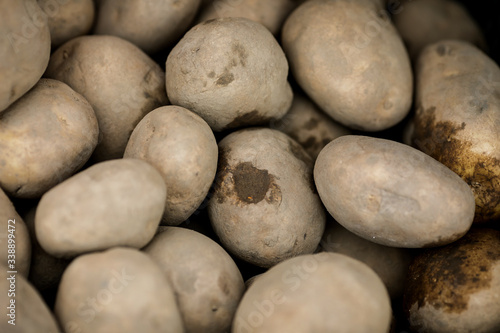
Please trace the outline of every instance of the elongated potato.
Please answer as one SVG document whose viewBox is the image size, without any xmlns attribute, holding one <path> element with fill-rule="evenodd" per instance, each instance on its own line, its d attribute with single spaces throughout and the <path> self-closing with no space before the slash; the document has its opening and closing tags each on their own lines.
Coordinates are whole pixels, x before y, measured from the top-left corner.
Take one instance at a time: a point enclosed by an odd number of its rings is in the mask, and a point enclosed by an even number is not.
<svg viewBox="0 0 500 333">
<path fill-rule="evenodd" d="M 467 42 L 450 40 L 431 44 L 423 50 L 419 59 L 416 72 L 417 83 L 416 92 L 416 110 L 414 122 L 413 143 L 416 147 L 444 164 L 460 176 L 471 188 L 475 195 L 476 205 L 475 223 L 494 220 L 500 218 L 500 146 L 498 136 L 500 128 L 500 69 L 496 63 L 473 45 Z"/>
<path fill-rule="evenodd" d="M 409 146 L 389 140 L 368 137 L 349 135 L 334 140 L 323 149 L 319 155 L 314 168 L 314 178 L 321 200 L 329 212 L 340 224 L 357 235 L 382 245 L 413 248 L 445 245 L 462 237 L 470 229 L 474 216 L 474 196 L 468 185 L 447 167 L 425 154 Z"/>
<path fill-rule="evenodd" d="M 401 121 L 408 114 L 412 100 L 412 75 L 409 57 L 401 39 L 379 1 L 367 0 L 311 0 L 302 4 L 289 16 L 283 28 L 282 43 L 294 76 L 303 89 L 319 107 L 337 121 L 349 127 L 369 131 L 379 131 L 390 127 Z"/>
</svg>

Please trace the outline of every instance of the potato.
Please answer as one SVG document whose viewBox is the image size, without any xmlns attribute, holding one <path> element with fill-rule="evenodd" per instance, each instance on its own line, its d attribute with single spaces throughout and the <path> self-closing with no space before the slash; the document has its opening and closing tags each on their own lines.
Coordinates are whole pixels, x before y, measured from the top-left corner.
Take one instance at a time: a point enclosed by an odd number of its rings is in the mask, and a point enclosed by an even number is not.
<svg viewBox="0 0 500 333">
<path fill-rule="evenodd" d="M 331 252 L 343 254 L 358 260 L 369 266 L 380 277 L 387 289 L 392 300 L 402 296 L 406 277 L 411 258 L 410 253 L 406 249 L 391 247 L 380 245 L 360 237 L 349 231 L 333 220 L 331 224 L 328 222 L 320 244 L 321 249 L 326 252 Z"/>
<path fill-rule="evenodd" d="M 322 253 L 318 254 L 298 256 L 280 263 L 262 275 L 253 283 L 245 294 L 238 308 L 233 326 L 232 333 L 255 332 L 364 332 L 369 333 L 388 332 L 391 319 L 391 308 L 389 296 L 380 278 L 365 264 L 343 255 L 331 253 Z"/>
<path fill-rule="evenodd" d="M 161 268 L 174 291 L 183 320 L 186 332 L 217 333 L 229 331 L 236 309 L 245 289 L 244 283 L 241 274 L 233 260 L 222 247 L 209 238 L 195 231 L 176 227 L 167 227 L 155 237 L 144 250 Z"/>
<path fill-rule="evenodd" d="M 402 2 L 390 0 L 390 2 L 399 4 L 393 8 L 393 21 L 404 41 L 411 57 L 416 60 L 421 50 L 427 45 L 446 39 L 457 39 L 467 41 L 483 48 L 487 46 L 481 31 L 464 6 L 457 1 L 447 0 L 423 0 L 415 1 L 407 0 Z"/>
<path fill-rule="evenodd" d="M 0 6 L 3 10 L 0 13 L 0 81 L 0 113 L 23 95 L 36 84 L 46 69 L 50 55 L 50 34 L 47 19 L 35 0 L 14 1 L 10 0 L 0 0 Z"/>
<path fill-rule="evenodd" d="M 70 257 L 87 252 L 106 249 L 116 246 L 127 246 L 139 248 L 147 244 L 153 237 L 162 215 L 166 196 L 166 188 L 162 178 L 158 171 L 146 162 L 136 159 L 122 159 L 98 163 L 70 178 L 52 189 L 42 197 L 36 211 L 35 228 L 37 238 L 44 251 L 56 257 Z"/>
<path fill-rule="evenodd" d="M 498 142 L 498 134 L 500 127 L 500 69 L 495 62 L 470 43 L 450 40 L 431 44 L 423 50 L 418 62 L 416 74 L 416 112 L 414 122 L 413 142 L 416 147 L 444 164 L 460 176 L 471 188 L 475 195 L 476 205 L 475 223 L 495 220 L 500 217 L 500 146 Z"/>
<path fill-rule="evenodd" d="M 497 298 L 500 293 L 500 231 L 485 229 L 473 229 L 461 239 L 445 247 L 428 250 L 417 256 L 411 265 L 405 295 L 405 309 L 411 328 L 416 331 L 429 333 L 496 332 L 500 332 L 500 303 Z"/>
<path fill-rule="evenodd" d="M 317 158 L 314 170 L 314 178 L 321 200 L 334 219 L 346 228 L 361 237 L 379 244 L 388 246 L 412 248 L 438 246 L 448 244 L 462 237 L 470 229 L 474 216 L 474 196 L 467 184 L 448 168 L 427 155 L 413 148 L 398 142 L 382 139 L 361 136 L 349 135 L 334 140 L 323 149 Z"/>
<path fill-rule="evenodd" d="M 270 124 L 270 128 L 278 129 L 291 137 L 301 144 L 315 161 L 320 151 L 332 140 L 343 135 L 350 134 L 350 130 L 332 120 L 330 117 L 325 114 L 305 96 L 295 95 L 293 101 L 291 108 L 285 116 L 279 120 Z"/>
<path fill-rule="evenodd" d="M 91 29 L 94 21 L 95 11 L 94 0 L 38 0 L 39 5 L 46 14 L 48 18 L 48 23 L 50 32 L 52 48 L 54 49 L 73 38 L 87 34 Z"/>
<path fill-rule="evenodd" d="M 200 22 L 212 19 L 227 17 L 243 17 L 260 23 L 266 27 L 272 34 L 277 35 L 284 21 L 288 15 L 297 5 L 298 1 L 290 0 L 276 0 L 272 1 L 264 0 L 252 0 L 222 1 L 214 1 L 204 6 L 200 14 L 199 20 Z"/>
<path fill-rule="evenodd" d="M 272 119 L 279 119 L 286 113 L 292 102 L 292 90 L 287 80 L 288 64 L 282 49 L 271 33 L 261 24 L 242 18 L 223 18 L 206 21 L 190 29 L 168 56 L 166 63 L 166 87 L 168 96 L 172 104 L 180 105 L 200 115 L 214 131 L 266 123 Z"/>
<path fill-rule="evenodd" d="M 187 219 L 199 206 L 207 195 L 216 174 L 218 150 L 214 135 L 207 123 L 200 117 L 188 110 L 177 106 L 165 106 L 154 110 L 144 117 L 134 130 L 127 145 L 124 155 L 125 158 L 139 158 L 148 162 L 159 170 L 162 175 L 168 191 L 162 223 L 166 225 L 178 225 Z"/>
<path fill-rule="evenodd" d="M 182 321 L 175 299 L 173 290 L 164 277 L 159 267 L 146 255 L 134 249 L 124 248 L 114 248 L 104 252 L 83 255 L 75 259 L 65 271 L 57 293 L 55 312 L 61 326 L 65 332 L 96 333 L 125 333 L 129 332 L 168 333 L 184 332 Z"/>
<path fill-rule="evenodd" d="M 0 264 L 6 266 L 9 271 L 17 271 L 18 273 L 26 278 L 30 269 L 31 255 L 31 240 L 25 223 L 19 215 L 10 200 L 0 188 Z"/>
<path fill-rule="evenodd" d="M 94 32 L 100 35 L 112 35 L 120 37 L 133 43 L 147 53 L 151 54 L 162 50 L 176 42 L 190 26 L 200 6 L 201 0 L 157 0 L 145 2 L 140 0 L 101 0 L 99 6 L 95 29 Z"/>
<path fill-rule="evenodd" d="M 319 107 L 337 121 L 351 128 L 369 131 L 379 131 L 390 127 L 398 123 L 408 114 L 412 101 L 412 75 L 410 61 L 402 41 L 379 1 L 367 0 L 311 0 L 302 4 L 289 16 L 283 27 L 282 43 L 296 81 Z"/>
<path fill-rule="evenodd" d="M 156 108 L 167 104 L 168 100 L 166 96 L 164 72 L 154 61 L 134 45 L 120 38 L 111 36 L 82 36 L 71 40 L 64 44 L 53 53 L 45 76 L 63 81 L 85 97 L 93 107 L 99 124 L 101 139 L 93 155 L 93 161 L 99 161 L 122 158 L 129 137 L 137 123 L 149 112 Z"/>
<path fill-rule="evenodd" d="M 0 299 L 0 304 L 3 314 L 0 323 L 0 332 L 11 333 L 38 332 L 51 333 L 59 333 L 58 325 L 53 315 L 34 287 L 20 274 L 12 274 L 7 272 L 2 263 L 0 266 L 0 289 L 3 293 Z"/>
<path fill-rule="evenodd" d="M 49 79 L 41 79 L 34 88 L 13 104 L 0 115 L 0 186 L 11 196 L 23 198 L 37 198 L 50 189 L 79 170 L 89 159 L 97 144 L 99 133 L 98 123 L 93 109 L 86 99 L 62 82 Z"/>
<path fill-rule="evenodd" d="M 256 128 L 236 131 L 228 135 L 219 144 L 219 163 L 214 192 L 208 206 L 208 211 L 212 226 L 225 248 L 236 256 L 252 264 L 263 267 L 270 267 L 290 257 L 314 252 L 323 234 L 325 222 L 325 214 L 312 180 L 312 160 L 300 145 L 282 132 L 264 128 Z"/>
</svg>

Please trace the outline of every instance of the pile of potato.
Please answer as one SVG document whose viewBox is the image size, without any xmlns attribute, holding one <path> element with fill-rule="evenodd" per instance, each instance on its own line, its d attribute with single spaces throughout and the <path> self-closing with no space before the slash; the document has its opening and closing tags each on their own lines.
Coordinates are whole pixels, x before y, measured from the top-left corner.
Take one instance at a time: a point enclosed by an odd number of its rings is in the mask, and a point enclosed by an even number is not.
<svg viewBox="0 0 500 333">
<path fill-rule="evenodd" d="M 500 67 L 488 54 L 488 45 L 476 23 L 460 3 L 450 0 L 150 0 L 0 0 L 0 287 L 0 332 L 88 333 L 133 332 L 247 333 L 252 332 L 500 332 Z"/>
</svg>

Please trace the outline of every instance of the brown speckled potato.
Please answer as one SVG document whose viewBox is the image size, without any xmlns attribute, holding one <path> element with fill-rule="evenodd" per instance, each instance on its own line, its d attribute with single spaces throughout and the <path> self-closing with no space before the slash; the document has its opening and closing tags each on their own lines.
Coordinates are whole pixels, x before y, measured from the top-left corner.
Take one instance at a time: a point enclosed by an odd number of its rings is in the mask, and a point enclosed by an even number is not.
<svg viewBox="0 0 500 333">
<path fill-rule="evenodd" d="M 196 14 L 201 1 L 199 0 L 151 0 L 147 1 L 137 0 L 101 0 L 99 6 L 96 23 L 95 33 L 102 35 L 114 35 L 125 39 L 133 43 L 149 54 L 159 51 L 176 42 L 189 27 Z"/>
<path fill-rule="evenodd" d="M 298 143 L 283 133 L 276 130 L 261 128 L 253 128 L 234 132 L 225 137 L 219 144 L 219 162 L 214 194 L 209 203 L 208 212 L 214 230 L 227 250 L 243 260 L 261 267 L 270 267 L 288 258 L 303 254 L 313 253 L 318 245 L 324 230 L 325 220 L 325 213 L 312 180 L 313 160 Z"/>
<path fill-rule="evenodd" d="M 199 17 L 199 22 L 211 19 L 226 17 L 243 17 L 260 23 L 266 27 L 272 34 L 276 35 L 280 30 L 284 21 L 288 15 L 297 5 L 299 1 L 289 0 L 275 0 L 271 1 L 267 0 L 242 0 L 230 1 L 226 0 L 220 1 L 216 0 L 204 6 Z"/>
<path fill-rule="evenodd" d="M 389 329 L 391 318 L 391 308 L 389 296 L 380 278 L 367 266 L 361 262 L 343 255 L 332 253 L 322 253 L 318 254 L 298 256 L 276 265 L 256 279 L 245 294 L 238 308 L 233 326 L 232 333 L 285 332 L 289 333 L 318 332 L 387 333 Z"/>
<path fill-rule="evenodd" d="M 414 121 L 413 145 L 444 164 L 460 176 L 471 187 L 476 199 L 476 211 L 475 222 L 483 222 L 495 220 L 500 217 L 500 147 L 498 134 L 500 129 L 500 69 L 495 62 L 470 43 L 450 40 L 432 44 L 423 50 L 417 64 L 416 77 L 416 111 Z"/>
<path fill-rule="evenodd" d="M 315 160 L 320 151 L 331 141 L 336 138 L 341 136 L 350 134 L 350 130 L 337 123 L 324 113 L 313 103 L 306 96 L 296 95 L 295 94 L 291 108 L 285 116 L 279 120 L 270 124 L 270 128 L 278 129 L 291 137 L 301 144 L 310 155 Z"/>
<path fill-rule="evenodd" d="M 48 190 L 73 174 L 83 166 L 90 157 L 98 142 L 99 131 L 97 119 L 93 109 L 87 100 L 68 86 L 60 81 L 49 79 L 41 79 L 34 88 L 13 104 L 0 115 L 0 186 L 9 194 L 15 197 L 28 198 L 34 198 L 39 197 Z"/>
<path fill-rule="evenodd" d="M 0 298 L 0 305 L 3 313 L 0 322 L 0 332 L 4 333 L 25 333 L 32 332 L 59 333 L 58 325 L 53 315 L 35 288 L 20 274 L 15 274 L 14 295 L 9 296 L 9 289 L 11 289 L 12 277 L 0 263 L 0 289 L 3 293 Z M 11 300 L 15 301 L 14 306 L 15 308 L 11 318 L 11 309 L 7 308 L 11 305 Z M 8 322 L 12 320 L 12 324 Z"/>
<path fill-rule="evenodd" d="M 343 254 L 358 260 L 366 264 L 375 271 L 384 283 L 392 299 L 395 299 L 403 295 L 403 290 L 409 265 L 411 260 L 411 256 L 407 249 L 383 246 L 360 237 L 349 231 L 336 222 L 332 221 L 327 225 L 321 241 L 320 246 L 323 251 Z"/>
<path fill-rule="evenodd" d="M 217 160 L 218 152 L 217 143 L 212 131 L 206 122 L 200 117 L 188 110 L 177 106 L 165 106 L 154 110 L 144 117 L 134 130 L 127 145 L 124 156 L 126 158 L 137 158 L 145 160 L 156 168 L 162 175 L 168 191 L 162 222 L 165 225 L 178 225 L 187 219 L 199 206 L 206 196 L 214 179 L 217 168 Z"/>
<path fill-rule="evenodd" d="M 393 8 L 393 21 L 404 41 L 411 57 L 416 60 L 421 50 L 427 45 L 446 39 L 457 39 L 467 41 L 483 48 L 487 45 L 481 31 L 464 6 L 458 2 L 453 0 L 421 0 L 415 1 L 407 0 L 403 1 L 395 0 L 390 0 L 389 3 L 400 3 Z"/>
<path fill-rule="evenodd" d="M 0 113 L 34 86 L 43 74 L 49 61 L 51 45 L 49 28 L 46 17 L 38 5 L 36 0 L 0 0 L 0 43 Z"/>
<path fill-rule="evenodd" d="M 409 57 L 400 37 L 387 16 L 378 1 L 368 0 L 309 0 L 298 7 L 288 18 L 283 28 L 282 43 L 293 73 L 299 84 L 319 107 L 337 121 L 349 127 L 369 131 L 379 131 L 390 127 L 401 121 L 408 114 L 412 101 L 412 75 Z"/>
<path fill-rule="evenodd" d="M 500 230 L 485 229 L 473 229 L 461 239 L 445 247 L 427 250 L 416 257 L 410 267 L 405 294 L 405 311 L 412 329 L 416 332 L 441 333 L 493 333 L 500 332 Z"/>
<path fill-rule="evenodd" d="M 31 240 L 25 223 L 19 215 L 10 200 L 0 188 L 0 265 L 8 267 L 11 263 L 15 267 L 8 270 L 16 271 L 26 278 L 30 269 L 31 255 Z M 11 245 L 10 249 L 14 250 L 13 257 L 9 252 L 9 243 Z"/>
<path fill-rule="evenodd" d="M 144 246 L 152 239 L 159 224 L 163 212 L 166 195 L 166 188 L 160 173 L 153 167 L 140 159 L 120 159 L 98 163 L 68 179 L 52 189 L 43 196 L 37 208 L 35 219 L 35 227 L 37 239 L 44 250 L 55 257 L 71 257 L 85 252 L 102 250 L 115 246 L 128 246 L 138 248 Z"/>
<path fill-rule="evenodd" d="M 161 268 L 175 293 L 186 331 L 193 333 L 216 333 L 229 331 L 236 309 L 245 289 L 243 279 L 234 261 L 221 246 L 209 238 L 195 231 L 174 227 L 168 227 L 154 237 L 152 241 L 144 250 Z"/>
<path fill-rule="evenodd" d="M 93 155 L 94 160 L 99 161 L 118 158 L 122 157 L 129 137 L 137 123 L 150 111 L 168 103 L 165 91 L 165 76 L 161 68 L 147 55 L 134 45 L 120 38 L 112 36 L 82 36 L 71 40 L 60 47 L 52 56 L 45 76 L 63 81 L 85 97 L 93 107 L 99 124 L 101 139 Z"/>
<path fill-rule="evenodd" d="M 314 178 L 321 200 L 334 219 L 346 228 L 361 237 L 379 244 L 388 246 L 412 248 L 438 246 L 450 243 L 462 237 L 470 228 L 474 217 L 474 196 L 468 185 L 458 176 L 442 164 L 418 150 L 398 142 L 369 137 L 349 135 L 335 139 L 322 150 L 317 159 L 314 170 Z"/>
<path fill-rule="evenodd" d="M 90 30 L 94 21 L 95 11 L 94 0 L 38 0 L 38 3 L 47 16 L 51 39 L 52 48 L 54 49 L 73 38 L 87 34 Z"/>
<path fill-rule="evenodd" d="M 250 125 L 262 124 L 274 119 L 279 119 L 286 113 L 292 103 L 292 90 L 287 80 L 288 66 L 286 58 L 279 44 L 270 32 L 260 24 L 244 18 L 223 18 L 206 21 L 192 28 L 174 48 L 169 55 L 166 62 L 166 87 L 168 96 L 172 104 L 180 105 L 198 114 L 216 131 Z"/>
<path fill-rule="evenodd" d="M 135 333 L 139 332 L 156 333 L 180 333 L 184 332 L 181 316 L 175 300 L 174 292 L 158 266 L 146 255 L 138 250 L 126 248 L 114 248 L 104 252 L 94 253 L 80 256 L 73 261 L 64 273 L 57 295 L 55 306 L 55 312 L 61 326 L 65 332 L 94 333 Z"/>
</svg>

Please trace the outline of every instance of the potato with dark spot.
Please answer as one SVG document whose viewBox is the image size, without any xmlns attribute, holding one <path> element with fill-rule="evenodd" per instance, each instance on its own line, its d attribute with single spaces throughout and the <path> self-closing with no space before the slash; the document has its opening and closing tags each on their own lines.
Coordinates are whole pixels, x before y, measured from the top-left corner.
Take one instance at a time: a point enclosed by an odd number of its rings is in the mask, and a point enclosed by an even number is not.
<svg viewBox="0 0 500 333">
<path fill-rule="evenodd" d="M 160 174 L 153 166 L 139 159 L 119 159 L 98 163 L 73 176 L 44 194 L 37 207 L 35 219 L 36 237 L 43 249 L 52 256 L 69 258 L 83 253 L 102 250 L 117 246 L 127 246 L 137 248 L 145 246 L 153 237 L 161 219 L 166 197 L 166 187 Z"/>
<path fill-rule="evenodd" d="M 426 46 L 445 39 L 454 39 L 467 41 L 476 45 L 482 48 L 486 48 L 486 43 L 481 31 L 476 23 L 461 3 L 453 0 L 420 0 L 416 1 L 408 0 L 401 1 L 397 0 L 390 0 L 389 5 L 392 10 L 394 23 L 407 47 L 409 53 L 412 59 L 416 60 L 421 50 Z"/>
<path fill-rule="evenodd" d="M 224 18 L 205 21 L 192 28 L 174 48 L 169 55 L 166 62 L 166 86 L 168 97 L 173 104 L 182 106 L 198 114 L 216 131 L 250 125 L 263 124 L 273 119 L 280 119 L 288 110 L 292 101 L 292 90 L 287 80 L 288 64 L 282 49 L 272 34 L 262 24 L 243 18 Z"/>
<path fill-rule="evenodd" d="M 414 146 L 438 160 L 459 175 L 471 188 L 475 195 L 476 205 L 475 222 L 491 221 L 500 218 L 500 147 L 498 135 L 500 127 L 500 69 L 496 63 L 473 45 L 466 42 L 449 40 L 431 44 L 422 51 L 418 61 L 416 73 L 416 109 L 414 124 L 413 142 Z"/>
<path fill-rule="evenodd" d="M 314 168 L 314 180 L 323 204 L 338 223 L 357 235 L 381 245 L 410 248 L 428 247 L 448 244 L 462 237 L 471 227 L 475 210 L 474 196 L 468 185 L 457 175 L 442 164 L 418 150 L 398 142 L 363 136 L 348 135 L 335 139 L 320 152 Z"/>
<path fill-rule="evenodd" d="M 367 131 L 379 131 L 390 127 L 398 123 L 408 114 L 412 102 L 413 82 L 409 57 L 401 39 L 382 5 L 382 1 L 364 0 L 311 0 L 303 3 L 288 17 L 283 27 L 282 43 L 295 78 L 302 88 L 317 105 L 334 119 L 346 126 Z"/>
<path fill-rule="evenodd" d="M 350 134 L 350 130 L 337 123 L 324 113 L 313 103 L 306 96 L 295 95 L 292 105 L 287 114 L 278 121 L 270 123 L 270 127 L 282 131 L 300 143 L 311 156 L 315 160 L 320 151 L 331 141 L 336 138 L 341 136 Z"/>
<path fill-rule="evenodd" d="M 243 279 L 234 261 L 221 246 L 209 238 L 195 231 L 174 227 L 167 227 L 158 233 L 143 251 L 151 257 L 161 268 L 174 291 L 183 320 L 186 332 L 213 333 L 225 332 L 230 329 L 234 314 L 245 289 Z"/>
<path fill-rule="evenodd" d="M 364 263 L 374 270 L 384 283 L 392 299 L 395 299 L 403 295 L 403 289 L 409 265 L 411 260 L 411 256 L 407 249 L 384 246 L 362 238 L 349 231 L 334 221 L 327 225 L 321 241 L 320 246 L 323 251 L 343 254 L 358 260 Z"/>
<path fill-rule="evenodd" d="M 232 132 L 219 143 L 219 162 L 214 191 L 208 207 L 209 216 L 214 230 L 227 250 L 243 260 L 261 267 L 269 267 L 288 258 L 302 254 L 313 253 L 319 243 L 325 224 L 325 213 L 312 180 L 313 160 L 300 145 L 280 131 L 262 128 L 257 128 Z"/>
<path fill-rule="evenodd" d="M 10 200 L 0 188 L 0 265 L 6 266 L 11 271 L 16 271 L 26 278 L 30 269 L 31 255 L 31 241 L 29 233 L 25 223 L 18 213 Z"/>
<path fill-rule="evenodd" d="M 51 47 L 49 26 L 45 15 L 35 0 L 0 0 L 0 20 L 0 113 L 22 96 L 37 83 L 44 72 L 49 61 Z"/>
<path fill-rule="evenodd" d="M 412 329 L 419 332 L 438 333 L 464 333 L 468 332 L 483 333 L 495 333 L 500 331 L 500 304 L 499 300 L 500 290 L 500 230 L 485 229 L 473 229 L 460 240 L 444 247 L 424 251 L 415 258 L 410 267 L 404 301 L 406 314 Z"/>
<path fill-rule="evenodd" d="M 55 313 L 64 332 L 95 333 L 135 333 L 139 332 L 156 333 L 184 333 L 182 321 L 173 290 L 160 269 L 147 255 L 135 249 L 117 247 L 103 252 L 93 253 L 80 256 L 72 261 L 64 273 L 58 290 L 55 305 Z"/>
<path fill-rule="evenodd" d="M 208 125 L 202 118 L 190 111 L 178 106 L 165 106 L 154 110 L 144 117 L 134 130 L 127 145 L 124 156 L 126 158 L 138 158 L 146 161 L 155 167 L 161 174 L 168 190 L 162 224 L 169 225 L 178 225 L 187 219 L 200 205 L 206 197 L 214 179 L 217 168 L 217 160 L 218 152 L 217 143 L 212 131 Z"/>
<path fill-rule="evenodd" d="M 149 54 L 160 51 L 177 41 L 189 27 L 196 14 L 202 0 L 151 0 L 147 1 L 137 0 L 101 0 L 99 4 L 95 28 L 94 33 L 101 35 L 114 35 L 130 41 Z"/>
<path fill-rule="evenodd" d="M 93 155 L 93 161 L 99 161 L 121 158 L 131 133 L 140 120 L 148 113 L 158 107 L 166 105 L 168 101 L 165 90 L 165 77 L 161 67 L 136 46 L 120 38 L 112 36 L 84 36 L 75 38 L 64 44 L 53 53 L 45 76 L 63 81 L 86 98 L 94 109 L 99 124 L 100 134 L 100 140 Z"/>
<path fill-rule="evenodd" d="M 98 143 L 99 131 L 98 122 L 93 109 L 87 100 L 64 83 L 50 79 L 41 79 L 34 88 L 0 114 L 0 186 L 11 196 L 23 198 L 38 198 L 50 189 L 76 172 L 87 162 Z"/>
<path fill-rule="evenodd" d="M 364 263 L 344 255 L 333 253 L 322 253 L 311 255 L 304 255 L 289 259 L 271 268 L 256 279 L 246 292 L 238 308 L 233 325 L 232 333 L 256 333 L 279 332 L 295 333 L 312 332 L 385 333 L 389 331 L 391 319 L 391 308 L 389 296 L 380 278 Z"/>
</svg>

